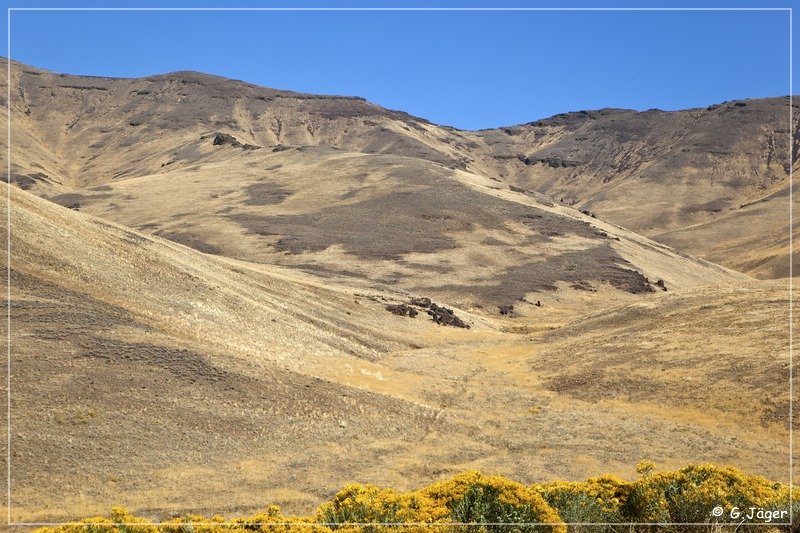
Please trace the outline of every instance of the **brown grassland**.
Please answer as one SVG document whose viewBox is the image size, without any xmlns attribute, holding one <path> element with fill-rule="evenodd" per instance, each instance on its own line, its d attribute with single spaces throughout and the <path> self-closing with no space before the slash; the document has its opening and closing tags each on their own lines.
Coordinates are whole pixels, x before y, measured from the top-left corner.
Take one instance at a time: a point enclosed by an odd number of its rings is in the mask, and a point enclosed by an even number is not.
<svg viewBox="0 0 800 533">
<path fill-rule="evenodd" d="M 742 101 L 680 112 L 586 111 L 497 130 L 461 131 L 384 109 L 357 98 L 302 95 L 186 71 L 134 80 L 67 76 L 13 63 L 11 103 L 11 185 L 3 185 L 0 221 L 10 220 L 11 257 L 3 249 L 2 276 L 10 272 L 11 331 L 11 410 L 10 467 L 13 522 L 72 521 L 126 507 L 63 533 L 140 519 L 141 525 L 114 531 L 154 531 L 153 522 L 174 519 L 163 531 L 216 531 L 191 522 L 237 518 L 236 530 L 259 530 L 254 522 L 288 522 L 317 532 L 355 522 L 492 522 L 568 522 L 581 521 L 658 522 L 708 519 L 709 505 L 788 506 L 790 402 L 788 239 L 789 142 L 787 98 Z M 643 457 L 656 460 L 662 471 L 634 467 Z"/>
</svg>

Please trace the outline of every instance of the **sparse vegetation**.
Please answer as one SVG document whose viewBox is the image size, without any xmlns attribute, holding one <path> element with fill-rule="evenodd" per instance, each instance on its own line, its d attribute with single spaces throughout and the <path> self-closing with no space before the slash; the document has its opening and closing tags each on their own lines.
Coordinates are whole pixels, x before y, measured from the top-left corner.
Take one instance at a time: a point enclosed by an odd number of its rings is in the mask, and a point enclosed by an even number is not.
<svg viewBox="0 0 800 533">
<path fill-rule="evenodd" d="M 14 517 L 26 523 L 89 516 L 123 503 L 148 520 L 169 518 L 176 512 L 225 513 L 209 520 L 218 525 L 267 501 L 281 506 L 235 522 L 248 531 L 289 521 L 296 528 L 346 531 L 365 519 L 380 524 L 468 520 L 479 529 L 525 530 L 532 515 L 549 509 L 559 521 L 628 523 L 632 516 L 704 516 L 709 500 L 705 492 L 680 488 L 696 473 L 667 479 L 645 466 L 637 483 L 603 477 L 590 482 L 530 487 L 534 481 L 629 473 L 638 458 L 650 455 L 669 467 L 733 457 L 742 468 L 785 482 L 785 445 L 792 412 L 786 390 L 788 305 L 785 281 L 757 281 L 686 255 L 693 254 L 764 277 L 787 276 L 784 217 L 791 135 L 784 135 L 786 99 L 749 100 L 744 114 L 728 104 L 711 112 L 640 113 L 611 110 L 578 113 L 504 130 L 457 131 L 355 99 L 298 95 L 190 72 L 127 80 L 61 75 L 12 62 L 7 72 L 16 145 L 7 196 L 13 208 L 9 308 L 13 310 L 14 364 L 12 456 Z M 466 467 L 517 474 L 525 487 L 463 475 L 439 501 L 421 489 L 408 494 L 355 484 L 313 514 L 313 508 L 354 479 L 389 487 L 401 479 L 419 488 Z M 203 517 L 183 517 L 172 530 L 203 531 Z M 745 491 L 728 502 L 757 500 Z M 567 206 L 592 208 L 587 218 Z M 153 528 L 142 520 L 127 531 Z M 557 207 L 545 193 L 565 199 Z"/>
<path fill-rule="evenodd" d="M 404 531 L 505 532 L 628 531 L 647 531 L 656 528 L 677 532 L 741 530 L 749 524 L 773 524 L 776 531 L 796 531 L 789 523 L 790 492 L 788 486 L 742 472 L 734 468 L 711 465 L 690 465 L 680 470 L 656 472 L 653 462 L 645 461 L 636 466 L 641 478 L 631 482 L 607 475 L 580 482 L 555 482 L 526 486 L 499 476 L 486 476 L 478 472 L 466 472 L 418 490 L 403 493 L 370 485 L 350 484 L 308 516 L 289 516 L 273 505 L 254 515 L 227 520 L 221 516 L 184 516 L 157 524 L 133 515 L 121 508 L 114 508 L 109 516 L 86 518 L 82 523 L 39 529 L 36 533 L 167 533 L 241 531 L 301 531 L 352 533 L 374 533 L 401 526 Z"/>
</svg>

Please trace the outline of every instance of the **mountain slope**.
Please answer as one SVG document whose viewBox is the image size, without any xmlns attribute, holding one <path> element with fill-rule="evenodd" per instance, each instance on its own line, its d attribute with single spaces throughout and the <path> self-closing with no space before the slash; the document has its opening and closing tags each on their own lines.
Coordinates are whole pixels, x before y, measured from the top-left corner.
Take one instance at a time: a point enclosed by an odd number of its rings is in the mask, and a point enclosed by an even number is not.
<svg viewBox="0 0 800 533">
<path fill-rule="evenodd" d="M 291 266 L 364 285 L 379 283 L 423 296 L 444 300 L 474 312 L 496 314 L 500 305 L 516 305 L 519 314 L 540 317 L 536 300 L 553 309 L 575 299 L 591 298 L 596 306 L 642 296 L 662 288 L 654 286 L 660 279 L 667 289 L 744 281 L 745 276 L 686 256 L 627 231 L 534 195 L 516 192 L 489 179 L 415 158 L 348 152 L 319 148 L 244 151 L 234 147 L 213 145 L 211 139 L 197 140 L 197 151 L 203 154 L 203 163 L 119 181 L 53 198 L 57 202 L 219 255 L 259 263 Z"/>
<path fill-rule="evenodd" d="M 486 168 L 499 169 L 503 178 L 515 185 L 535 189 L 686 252 L 762 277 L 784 277 L 788 275 L 788 227 L 790 156 L 796 159 L 798 123 L 789 125 L 789 98 L 773 98 L 729 102 L 702 109 L 668 112 L 653 110 L 641 113 L 627 110 L 608 109 L 566 114 L 516 127 L 478 132 L 492 149 L 494 159 Z M 747 241 L 740 237 L 737 227 L 747 227 Z"/>
<path fill-rule="evenodd" d="M 317 96 L 270 89 L 204 74 L 181 72 L 138 79 L 115 79 L 62 75 L 12 63 L 13 181 L 37 194 L 50 197 L 67 195 L 127 178 L 152 175 L 202 164 L 213 155 L 200 147 L 199 138 L 213 139 L 216 131 L 231 135 L 238 143 L 267 150 L 285 146 L 336 149 L 344 152 L 400 156 L 434 163 L 541 193 L 694 255 L 762 277 L 788 276 L 788 202 L 790 137 L 796 137 L 797 125 L 788 125 L 788 98 L 777 98 L 732 102 L 701 109 L 671 112 L 608 109 L 570 113 L 519 126 L 473 132 L 444 127 L 352 97 Z M 748 239 L 736 237 L 735 227 L 748 227 Z"/>
<path fill-rule="evenodd" d="M 189 512 L 252 512 L 269 501 L 305 513 L 351 480 L 409 488 L 470 468 L 515 475 L 524 481 L 587 477 L 609 471 L 625 476 L 638 459 L 652 456 L 665 468 L 695 461 L 732 461 L 747 470 L 783 479 L 786 441 L 786 292 L 784 283 L 745 282 L 736 287 L 707 287 L 658 293 L 552 330 L 509 333 L 520 319 L 503 317 L 487 321 L 456 309 L 473 327 L 468 330 L 438 326 L 429 320 L 398 317 L 385 311 L 385 302 L 407 300 L 409 295 L 379 285 L 372 289 L 356 288 L 293 270 L 216 257 L 60 207 L 13 188 L 2 187 L 12 204 L 12 474 L 15 520 L 65 520 L 123 505 L 154 519 Z"/>
<path fill-rule="evenodd" d="M 71 519 L 121 505 L 154 519 L 187 512 L 247 513 L 272 501 L 292 512 L 307 512 L 350 480 L 409 489 L 469 468 L 510 475 L 525 482 L 580 478 L 610 472 L 631 477 L 630 466 L 646 456 L 669 468 L 696 461 L 732 462 L 749 471 L 786 480 L 788 298 L 785 282 L 763 282 L 687 254 L 685 250 L 763 276 L 782 275 L 787 235 L 782 229 L 787 188 L 780 99 L 672 113 L 607 110 L 572 114 L 509 129 L 465 133 L 355 99 L 302 95 L 186 71 L 134 80 L 59 75 L 14 63 L 12 70 L 12 187 L 1 188 L 11 201 L 12 483 L 15 520 Z M 450 309 L 468 328 L 442 326 L 430 318 L 424 297 Z M 627 225 L 678 247 L 652 241 Z"/>
<path fill-rule="evenodd" d="M 274 493 L 288 502 L 314 500 L 322 486 L 313 481 L 319 476 L 340 480 L 361 475 L 383 456 L 402 453 L 432 431 L 452 432 L 438 410 L 382 385 L 397 376 L 373 363 L 390 351 L 420 348 L 448 338 L 431 334 L 438 327 L 431 321 L 400 319 L 385 311 L 381 294 L 340 288 L 305 275 L 211 257 L 165 240 L 150 237 L 57 206 L 12 188 L 12 409 L 12 474 L 16 519 L 69 518 L 121 502 L 164 513 L 174 500 L 183 508 L 200 508 L 212 501 L 253 506 L 251 490 L 280 490 L 297 474 L 307 480 L 292 493 Z M 273 478 L 240 470 L 250 463 L 284 470 Z M 220 485 L 187 492 L 184 482 L 198 486 L 211 477 L 222 480 Z M 223 497 L 215 491 L 230 492 L 231 486 L 240 486 L 240 491 Z M 480 335 L 480 323 L 473 332 L 463 331 L 460 336 Z M 350 467 L 342 471 L 341 458 L 347 456 Z M 303 456 L 293 453 L 302 443 Z"/>
<path fill-rule="evenodd" d="M 12 154 L 17 185 L 57 203 L 216 254 L 245 261 L 292 266 L 367 287 L 378 284 L 443 301 L 485 316 L 497 315 L 500 306 L 515 306 L 515 314 L 539 327 L 585 311 L 586 307 L 611 305 L 663 289 L 745 281 L 745 276 L 686 256 L 533 192 L 507 186 L 493 177 L 461 169 L 468 166 L 458 162 L 470 134 L 441 127 L 352 98 L 320 97 L 277 91 L 196 73 L 178 73 L 135 80 L 64 76 L 17 65 L 12 72 L 21 94 L 12 104 L 17 143 Z M 52 146 L 50 158 L 40 151 Z"/>
<path fill-rule="evenodd" d="M 37 166 L 51 178 L 72 186 L 96 185 L 120 178 L 157 172 L 163 165 L 196 162 L 198 155 L 190 144 L 201 135 L 216 131 L 232 132 L 240 141 L 260 146 L 287 145 L 318 145 L 368 153 L 377 152 L 411 156 L 446 164 L 456 164 L 461 155 L 447 144 L 446 130 L 400 112 L 389 111 L 359 98 L 310 95 L 264 88 L 241 82 L 193 72 L 181 72 L 138 79 L 119 79 L 61 75 L 13 62 L 12 77 L 12 103 L 13 121 L 20 145 L 12 159 L 18 167 Z M 38 146 L 40 153 L 26 153 L 29 144 Z M 119 165 L 121 158 L 127 163 L 123 168 Z"/>
<path fill-rule="evenodd" d="M 666 468 L 694 461 L 733 461 L 747 470 L 783 479 L 786 437 L 784 384 L 787 311 L 785 285 L 745 280 L 739 287 L 708 287 L 656 293 L 557 329 L 513 334 L 518 318 L 502 317 L 485 320 L 455 308 L 473 327 L 469 330 L 439 326 L 421 316 L 413 320 L 386 312 L 389 301 L 408 301 L 409 294 L 378 284 L 373 288 L 353 287 L 291 269 L 216 257 L 53 204 L 13 187 L 1 191 L 11 195 L 12 475 L 15 520 L 62 520 L 97 513 L 119 504 L 156 519 L 189 512 L 251 513 L 269 501 L 304 513 L 351 480 L 409 488 L 470 468 L 515 475 L 523 481 L 584 477 L 610 471 L 624 476 L 638 459 L 651 456 Z"/>
</svg>

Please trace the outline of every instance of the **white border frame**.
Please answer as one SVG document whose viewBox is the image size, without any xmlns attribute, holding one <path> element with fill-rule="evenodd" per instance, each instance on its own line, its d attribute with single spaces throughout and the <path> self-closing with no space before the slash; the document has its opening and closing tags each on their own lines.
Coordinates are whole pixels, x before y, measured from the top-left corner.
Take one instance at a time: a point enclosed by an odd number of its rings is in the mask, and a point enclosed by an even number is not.
<svg viewBox="0 0 800 533">
<path fill-rule="evenodd" d="M 513 12 L 560 11 L 565 12 L 582 11 L 625 12 L 629 11 L 660 12 L 692 11 L 711 12 L 748 11 L 765 12 L 772 11 L 787 12 L 789 24 L 789 274 L 788 282 L 789 302 L 789 521 L 785 523 L 748 523 L 747 526 L 791 526 L 793 522 L 793 410 L 793 231 L 793 93 L 793 7 L 787 7 L 615 7 L 228 7 L 110 7 L 8 7 L 7 12 L 7 119 L 7 182 L 8 186 L 6 223 L 7 281 L 7 344 L 6 348 L 7 432 L 7 456 L 6 460 L 7 482 L 7 509 L 6 526 L 11 527 L 45 527 L 90 525 L 85 522 L 12 522 L 11 461 L 11 239 L 11 15 L 14 11 L 201 11 L 264 11 L 287 12 L 326 11 L 350 12 L 370 11 L 377 12 L 412 12 L 419 11 L 456 12 Z M 713 524 L 724 526 L 741 525 L 729 522 L 671 523 L 636 523 L 630 522 L 608 523 L 488 523 L 482 524 L 453 522 L 441 523 L 404 523 L 347 523 L 353 526 L 382 526 L 405 527 L 425 526 L 438 527 L 479 525 L 500 526 L 536 525 L 541 526 L 693 526 L 707 526 Z M 253 525 L 289 526 L 306 527 L 340 525 L 336 523 L 317 523 L 272 522 L 268 523 L 249 523 Z M 195 526 L 242 526 L 243 524 L 232 522 L 191 522 Z M 174 525 L 159 522 L 150 524 L 132 523 L 108 523 L 107 527 L 121 526 Z M 105 524 L 90 524 L 101 527 Z"/>
</svg>

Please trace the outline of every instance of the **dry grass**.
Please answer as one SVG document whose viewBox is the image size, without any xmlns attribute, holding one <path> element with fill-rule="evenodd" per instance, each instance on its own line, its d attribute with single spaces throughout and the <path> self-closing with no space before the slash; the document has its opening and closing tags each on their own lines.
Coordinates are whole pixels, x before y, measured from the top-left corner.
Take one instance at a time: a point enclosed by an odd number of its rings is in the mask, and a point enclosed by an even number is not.
<svg viewBox="0 0 800 533">
<path fill-rule="evenodd" d="M 776 166 L 749 163 L 760 151 L 733 143 L 745 156 L 727 161 L 725 169 L 755 168 L 760 185 L 748 182 L 716 213 L 717 197 L 729 190 L 695 189 L 689 171 L 679 186 L 658 177 L 708 167 L 693 154 L 677 162 L 651 147 L 681 151 L 681 137 L 659 137 L 697 114 L 706 137 L 721 123 L 731 132 L 772 124 L 781 99 L 752 104 L 760 113 L 740 114 L 737 109 L 653 115 L 624 113 L 622 145 L 601 136 L 593 140 L 627 178 L 602 184 L 609 170 L 519 160 L 515 153 L 561 158 L 590 124 L 580 115 L 505 131 L 463 132 L 440 127 L 354 99 L 313 98 L 191 73 L 136 80 L 66 78 L 14 64 L 12 211 L 12 476 L 15 520 L 68 519 L 100 512 L 118 503 L 154 519 L 185 512 L 248 513 L 269 500 L 293 512 L 307 512 L 350 480 L 409 489 L 469 468 L 507 475 L 524 482 L 582 478 L 610 471 L 627 477 L 638 460 L 650 456 L 667 468 L 698 461 L 728 463 L 783 481 L 787 480 L 786 284 L 763 282 L 693 257 L 531 191 L 586 191 L 587 196 L 567 198 L 686 250 L 766 276 L 778 274 L 785 255 L 777 213 L 785 181 Z M 471 329 L 438 327 L 424 314 L 414 319 L 394 316 L 384 307 L 424 295 L 453 308 Z M 621 159 L 640 133 L 652 132 L 630 167 L 620 170 Z M 260 150 L 211 144 L 214 131 L 226 131 Z M 725 237 L 714 224 L 729 228 L 755 221 L 746 237 Z M 734 212 L 729 205 L 757 200 L 763 191 L 777 196 Z M 642 292 L 662 279 L 669 291 Z M 501 317 L 496 306 L 510 304 L 515 312 Z M 660 170 L 653 157 L 676 164 Z M 655 205 L 670 205 L 651 217 Z"/>
<path fill-rule="evenodd" d="M 373 482 L 406 490 L 467 468 L 512 475 L 525 482 L 579 478 L 610 471 L 626 476 L 641 457 L 657 457 L 666 468 L 696 461 L 728 462 L 784 480 L 786 437 L 780 354 L 785 342 L 786 294 L 781 285 L 753 282 L 738 288 L 713 288 L 654 294 L 598 316 L 576 320 L 577 300 L 551 318 L 551 331 L 531 317 L 485 319 L 458 309 L 475 326 L 470 330 L 442 328 L 425 319 L 399 318 L 383 310 L 385 292 L 344 286 L 303 273 L 211 256 L 52 205 L 22 192 L 12 191 L 13 201 L 13 466 L 15 520 L 62 519 L 99 512 L 120 502 L 146 516 L 164 517 L 173 512 L 248 512 L 268 500 L 295 512 L 308 511 L 347 481 Z M 752 369 L 747 373 L 725 373 L 723 363 Z M 602 286 L 595 299 L 619 292 Z M 554 295 L 586 292 L 563 288 Z M 527 327 L 528 334 L 506 332 Z"/>
<path fill-rule="evenodd" d="M 522 194 L 556 199 L 697 256 L 762 277 L 788 276 L 787 220 L 789 159 L 788 98 L 755 99 L 677 112 L 606 110 L 571 113 L 525 125 L 472 132 L 443 127 L 354 98 L 319 97 L 259 87 L 203 74 L 185 72 L 139 79 L 111 79 L 61 75 L 13 62 L 11 71 L 14 138 L 12 153 L 14 179 L 37 194 L 80 204 L 82 196 L 107 197 L 102 187 L 124 179 L 165 174 L 187 181 L 178 171 L 195 172 L 198 165 L 229 160 L 234 153 L 249 157 L 262 182 L 235 187 L 245 170 L 236 166 L 219 168 L 213 184 L 204 179 L 178 189 L 192 197 L 201 192 L 218 193 L 224 206 L 241 202 L 249 186 L 254 193 L 250 206 L 276 201 L 264 199 L 284 189 L 297 193 L 296 187 L 277 188 L 259 196 L 257 190 L 271 182 L 271 175 L 294 170 L 282 160 L 262 166 L 259 160 L 274 147 L 305 150 L 304 160 L 317 157 L 313 149 L 404 157 L 491 178 L 498 188 L 513 186 Z M 211 148 L 212 135 L 218 131 L 263 149 L 248 152 L 228 145 Z M 319 184 L 337 176 L 331 160 L 324 166 L 294 179 Z M 106 206 L 150 210 L 133 198 L 117 195 L 105 199 Z M 205 227 L 185 228 L 193 238 L 224 240 L 232 234 L 203 235 Z M 342 182 L 341 195 L 355 194 L 360 202 L 375 198 Z M 330 183 L 319 192 L 330 206 Z M 307 191 L 296 200 L 311 200 Z"/>
</svg>

